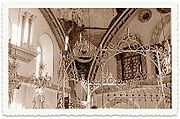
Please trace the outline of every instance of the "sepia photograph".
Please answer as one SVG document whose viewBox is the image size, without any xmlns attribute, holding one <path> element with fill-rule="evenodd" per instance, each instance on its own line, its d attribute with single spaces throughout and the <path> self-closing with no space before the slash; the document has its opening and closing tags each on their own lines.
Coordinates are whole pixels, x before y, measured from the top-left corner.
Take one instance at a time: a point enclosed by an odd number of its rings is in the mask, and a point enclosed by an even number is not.
<svg viewBox="0 0 180 119">
<path fill-rule="evenodd" d="M 48 108 L 79 109 L 87 108 L 91 109 L 100 108 L 123 108 L 127 109 L 146 108 L 171 108 L 171 104 L 172 100 L 171 95 L 171 19 L 171 9 L 167 8 L 143 8 L 139 9 L 131 8 L 72 8 L 49 8 L 37 9 L 13 8 L 9 10 L 9 22 L 8 26 L 9 32 L 9 81 L 9 108 L 28 108 L 39 109 Z"/>
<path fill-rule="evenodd" d="M 173 32 L 172 7 L 152 7 L 126 8 L 120 7 L 113 8 L 101 7 L 97 8 L 85 7 L 48 7 L 41 7 L 37 8 L 27 7 L 8 7 L 7 10 L 6 40 L 7 46 L 7 78 L 4 84 L 7 84 L 4 89 L 6 93 L 3 94 L 6 98 L 4 105 L 6 109 L 11 111 L 22 110 L 29 110 L 36 111 L 49 109 L 54 110 L 61 110 L 65 111 L 72 110 L 76 111 L 80 109 L 87 110 L 88 112 L 96 110 L 132 110 L 138 110 L 142 115 L 144 109 L 159 110 L 171 110 L 175 108 L 173 93 L 176 95 L 174 88 L 173 78 L 176 74 L 172 77 L 173 71 L 173 46 L 174 39 Z"/>
</svg>

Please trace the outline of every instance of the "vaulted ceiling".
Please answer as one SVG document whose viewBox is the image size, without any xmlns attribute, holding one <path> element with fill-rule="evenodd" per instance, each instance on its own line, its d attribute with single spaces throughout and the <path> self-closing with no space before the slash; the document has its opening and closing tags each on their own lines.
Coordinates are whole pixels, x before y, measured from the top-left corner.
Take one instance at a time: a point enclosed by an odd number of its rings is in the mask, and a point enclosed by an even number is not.
<svg viewBox="0 0 180 119">
<path fill-rule="evenodd" d="M 98 47 L 104 43 L 106 43 L 102 40 L 107 38 L 106 37 L 111 34 L 107 33 L 112 31 L 111 30 L 112 27 L 113 29 L 113 25 L 117 25 L 117 20 L 120 16 L 124 16 L 121 18 L 126 19 L 124 20 L 120 19 L 121 22 L 125 22 L 127 19 L 124 18 L 126 14 L 132 14 L 131 13 L 132 9 L 120 8 L 40 8 L 40 10 L 47 21 L 56 37 L 59 46 L 63 51 L 64 47 L 63 45 L 64 43 L 65 37 L 67 34 L 70 38 L 70 42 L 69 40 L 71 51 L 77 41 L 80 40 L 80 32 L 82 36 L 82 37 L 87 40 L 91 42 L 94 46 Z M 170 9 L 166 8 L 157 8 L 157 11 L 162 14 L 170 12 Z M 129 16 L 127 15 L 127 16 L 128 19 Z"/>
<path fill-rule="evenodd" d="M 109 42 L 111 42 L 112 38 L 123 25 L 132 15 L 136 10 L 137 9 L 127 9 L 123 8 L 113 9 L 82 9 L 75 11 L 71 9 L 52 9 L 48 8 L 46 9 L 40 9 L 42 13 L 48 22 L 50 26 L 56 37 L 59 46 L 63 51 L 64 47 L 63 45 L 65 41 L 65 37 L 67 34 L 70 38 L 69 42 L 70 46 L 70 52 L 72 51 L 73 47 L 78 40 L 80 40 L 80 32 L 84 38 L 92 43 L 94 46 L 99 47 L 106 47 Z M 98 68 L 98 61 L 101 59 L 98 57 L 99 51 L 97 50 L 95 55 L 86 75 L 87 81 L 89 78 L 89 80 L 93 79 Z M 76 16 L 76 13 L 74 15 L 73 12 L 77 12 L 78 16 Z"/>
<path fill-rule="evenodd" d="M 124 8 L 119 9 L 111 8 L 76 8 L 78 9 L 72 8 L 60 8 L 62 9 L 56 8 L 48 8 L 44 9 L 40 9 L 40 10 L 48 22 L 56 37 L 58 44 L 62 49 L 62 45 L 64 41 L 64 37 L 68 34 L 70 38 L 70 42 L 71 48 L 73 47 L 77 40 L 79 40 L 80 32 L 82 36 L 82 37 L 91 42 L 94 46 L 99 47 L 100 44 L 107 31 L 110 27 L 123 12 L 126 9 Z"/>
</svg>

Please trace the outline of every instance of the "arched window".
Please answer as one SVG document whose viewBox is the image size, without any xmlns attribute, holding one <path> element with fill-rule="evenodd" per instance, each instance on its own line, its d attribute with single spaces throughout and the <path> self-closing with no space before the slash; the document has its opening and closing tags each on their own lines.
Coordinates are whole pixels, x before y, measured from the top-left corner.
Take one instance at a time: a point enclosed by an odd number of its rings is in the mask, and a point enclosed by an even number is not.
<svg viewBox="0 0 180 119">
<path fill-rule="evenodd" d="M 39 40 L 39 44 L 41 47 L 42 56 L 40 57 L 42 57 L 42 61 L 45 66 L 44 72 L 47 73 L 48 73 L 48 75 L 52 77 L 53 75 L 53 56 L 54 58 L 53 53 L 53 44 L 51 39 L 48 34 L 45 34 L 41 35 Z"/>
<path fill-rule="evenodd" d="M 41 48 L 39 46 L 37 49 L 38 56 L 37 54 L 36 63 L 36 79 L 38 77 L 39 73 L 39 68 L 40 64 L 42 61 L 42 55 Z"/>
</svg>

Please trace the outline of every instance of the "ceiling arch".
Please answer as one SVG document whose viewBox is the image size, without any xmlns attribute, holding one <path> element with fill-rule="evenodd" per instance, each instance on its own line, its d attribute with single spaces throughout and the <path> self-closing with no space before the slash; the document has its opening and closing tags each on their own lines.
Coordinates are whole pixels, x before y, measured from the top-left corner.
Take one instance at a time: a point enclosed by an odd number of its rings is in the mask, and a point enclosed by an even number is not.
<svg viewBox="0 0 180 119">
<path fill-rule="evenodd" d="M 68 29 L 63 29 L 66 27 L 62 24 L 65 23 L 67 23 L 76 25 L 76 27 L 72 26 L 75 28 L 81 29 L 83 31 L 84 29 L 90 33 L 92 34 L 85 33 L 84 32 L 84 36 L 97 47 L 96 56 L 94 56 L 94 59 L 90 68 L 88 75 L 88 80 L 92 80 L 95 76 L 95 72 L 96 72 L 98 68 L 98 64 L 101 58 L 98 57 L 99 53 L 100 53 L 99 48 L 104 48 L 106 47 L 108 43 L 110 43 L 112 39 L 116 34 L 128 20 L 136 10 L 135 8 L 131 8 L 125 9 L 127 8 L 108 9 L 110 10 L 108 11 L 105 9 L 92 9 L 91 11 L 88 9 L 84 9 L 85 12 L 82 14 L 85 14 L 86 18 L 85 17 L 82 19 L 84 22 L 83 26 L 82 24 L 83 28 L 78 26 L 78 22 L 73 21 L 72 23 L 71 19 L 68 16 L 63 18 L 58 18 L 57 12 L 53 9 L 51 8 L 41 8 L 40 10 L 48 22 L 50 26 L 56 37 L 58 45 L 62 50 L 64 49 L 64 45 L 65 37 L 67 34 Z M 108 20 L 103 21 L 104 23 L 100 20 L 101 22 L 97 23 L 96 24 L 98 14 L 99 15 L 100 15 L 99 19 L 108 19 Z M 96 35 L 95 32 L 102 34 L 101 35 L 97 37 L 99 38 L 94 39 Z M 71 47 L 73 47 L 70 44 L 69 48 L 71 53 L 72 50 Z M 74 36 L 72 40 L 76 39 L 76 37 L 77 36 Z M 95 16 L 94 18 L 91 14 L 94 14 Z M 68 9 L 69 11 L 67 12 L 70 12 L 70 9 Z M 112 16 L 109 18 L 110 14 Z M 76 42 L 78 40 L 74 41 Z M 74 42 L 70 43 L 71 44 L 73 43 Z M 61 21 L 63 20 L 64 22 Z"/>
<path fill-rule="evenodd" d="M 64 44 L 63 46 L 65 39 L 65 34 L 61 25 L 58 21 L 54 14 L 53 14 L 51 9 L 49 8 L 40 8 L 40 10 L 43 15 L 47 21 L 56 38 L 56 40 L 58 44 L 58 45 L 63 52 L 64 50 Z"/>
<path fill-rule="evenodd" d="M 112 25 L 106 32 L 103 38 L 102 39 L 100 44 L 99 47 L 104 48 L 106 48 L 109 43 L 110 43 L 112 39 L 121 28 L 123 28 L 123 27 L 128 20 L 129 19 L 135 16 L 132 15 L 135 14 L 136 9 L 134 8 L 130 8 L 125 10 L 124 9 L 124 13 L 123 11 L 122 14 L 118 16 Z M 100 55 L 100 51 L 99 49 L 101 48 L 99 48 L 96 54 L 97 54 L 94 58 L 94 59 L 91 66 L 88 76 L 88 78 L 89 80 L 93 80 L 95 78 L 97 70 L 98 70 L 100 61 L 101 59 L 102 58 L 98 56 Z"/>
</svg>

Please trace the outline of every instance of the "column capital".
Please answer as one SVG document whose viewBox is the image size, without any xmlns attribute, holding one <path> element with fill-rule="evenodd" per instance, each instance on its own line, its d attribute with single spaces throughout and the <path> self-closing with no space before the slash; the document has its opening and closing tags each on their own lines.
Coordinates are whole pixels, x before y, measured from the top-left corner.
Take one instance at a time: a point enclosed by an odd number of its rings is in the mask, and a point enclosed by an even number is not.
<svg viewBox="0 0 180 119">
<path fill-rule="evenodd" d="M 25 14 L 23 15 L 26 19 L 30 17 L 31 13 L 27 11 L 23 13 Z"/>
<path fill-rule="evenodd" d="M 35 21 L 37 18 L 37 16 L 33 15 L 30 16 L 31 21 Z"/>
</svg>

